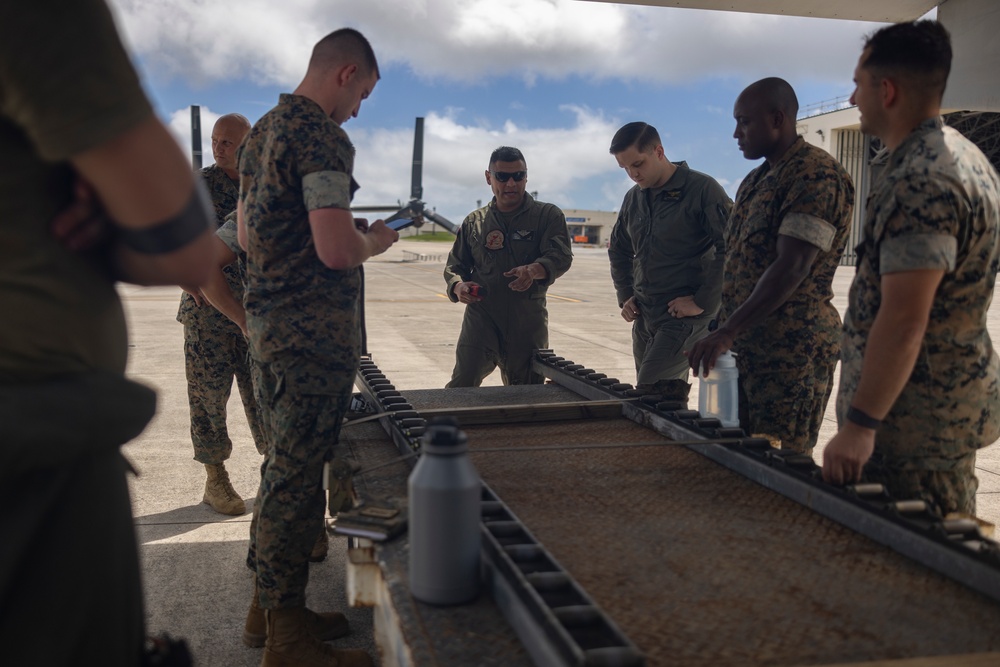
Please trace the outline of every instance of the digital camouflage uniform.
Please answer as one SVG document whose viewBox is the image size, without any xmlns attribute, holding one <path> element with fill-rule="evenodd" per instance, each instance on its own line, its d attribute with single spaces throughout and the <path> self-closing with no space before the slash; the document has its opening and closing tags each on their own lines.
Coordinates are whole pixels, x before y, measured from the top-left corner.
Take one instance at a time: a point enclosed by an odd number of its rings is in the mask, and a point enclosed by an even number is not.
<svg viewBox="0 0 1000 667">
<path fill-rule="evenodd" d="M 448 296 L 454 303 L 458 300 L 453 291 L 454 284 L 463 281 L 474 281 L 486 288 L 484 301 L 466 305 L 461 331 L 456 348 L 456 364 L 448 387 L 477 387 L 499 365 L 504 385 L 542 384 L 545 377 L 530 370 L 533 350 L 548 347 L 546 296 L 548 287 L 571 267 L 572 254 L 564 213 L 555 205 L 536 201 L 526 192 L 522 204 L 517 210 L 506 213 L 497 210 L 495 198 L 488 205 L 469 214 L 460 227 L 444 271 Z M 535 281 L 527 291 L 517 292 L 507 286 L 515 279 L 503 276 L 504 271 L 536 262 L 546 268 L 546 278 Z"/>
<path fill-rule="evenodd" d="M 726 254 L 722 314 L 731 313 L 748 299 L 761 276 L 777 257 L 778 235 L 784 235 L 808 242 L 820 249 L 808 275 L 783 304 L 758 324 L 744 331 L 734 344 L 741 392 L 741 424 L 753 433 L 780 438 L 782 448 L 809 453 L 815 445 L 830 393 L 839 351 L 842 330 L 840 317 L 832 302 L 832 282 L 849 234 L 855 189 L 847 172 L 831 155 L 799 138 L 772 167 L 766 162 L 750 172 L 738 189 L 733 213 L 726 230 Z"/>
<path fill-rule="evenodd" d="M 191 295 L 184 292 L 176 319 L 184 325 L 185 366 L 190 414 L 190 427 L 196 462 L 210 465 L 221 463 L 229 458 L 232 448 L 227 426 L 227 407 L 234 375 L 256 448 L 262 455 L 267 447 L 261 426 L 259 410 L 254 395 L 246 340 L 238 326 L 210 304 L 198 306 Z M 215 164 L 200 170 L 211 196 L 218 226 L 222 225 L 227 214 L 235 210 L 239 194 L 238 186 Z M 237 262 L 222 269 L 228 283 L 235 295 L 242 295 L 244 289 L 241 269 Z"/>
<path fill-rule="evenodd" d="M 843 423 L 860 378 L 866 342 L 881 303 L 880 280 L 884 274 L 921 270 L 945 270 L 945 275 L 935 295 L 926 332 L 912 375 L 876 433 L 875 454 L 864 469 L 866 479 L 886 484 L 890 493 L 898 499 L 921 498 L 937 503 L 944 512 L 974 512 L 977 481 L 974 473 L 975 451 L 1000 437 L 1000 366 L 986 327 L 987 312 L 991 303 L 1000 254 L 1000 180 L 987 158 L 957 131 L 935 118 L 925 121 L 890 154 L 888 164 L 868 199 L 862 244 L 858 246 L 857 272 L 851 288 L 842 349 L 843 360 L 837 406 L 839 423 Z"/>
<path fill-rule="evenodd" d="M 653 384 L 660 380 L 687 380 L 690 368 L 684 351 L 707 332 L 708 325 L 718 312 L 721 296 L 725 250 L 723 232 L 733 204 L 721 186 L 711 177 L 688 168 L 686 162 L 678 162 L 676 171 L 662 187 L 643 190 L 637 184 L 626 194 L 610 238 L 609 251 L 612 277 L 620 307 L 634 295 L 642 314 L 632 323 L 633 352 L 637 374 L 637 384 Z M 676 318 L 669 313 L 668 303 L 676 297 L 691 296 L 704 311 L 700 316 Z"/>
<path fill-rule="evenodd" d="M 257 573 L 261 608 L 270 609 L 304 607 L 309 555 L 325 510 L 322 486 L 323 464 L 335 456 L 342 417 L 347 410 L 360 357 L 359 293 L 360 270 L 329 270 L 318 258 L 311 234 L 308 212 L 322 208 L 349 208 L 356 185 L 352 177 L 354 149 L 345 132 L 314 102 L 302 96 L 282 94 L 278 105 L 256 123 L 240 150 L 241 193 L 248 236 L 246 309 L 251 351 L 258 375 L 256 387 L 271 447 L 261 468 L 261 484 L 254 510 L 247 564 Z"/>
</svg>

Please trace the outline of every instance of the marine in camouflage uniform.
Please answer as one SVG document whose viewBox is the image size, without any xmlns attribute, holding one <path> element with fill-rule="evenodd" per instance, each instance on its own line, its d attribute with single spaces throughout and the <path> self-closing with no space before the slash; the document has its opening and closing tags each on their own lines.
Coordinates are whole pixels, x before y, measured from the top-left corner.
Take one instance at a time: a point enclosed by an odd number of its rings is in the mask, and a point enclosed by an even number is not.
<svg viewBox="0 0 1000 667">
<path fill-rule="evenodd" d="M 985 325 L 1000 261 L 1000 177 L 983 153 L 954 129 L 945 127 L 939 113 L 953 57 L 949 33 L 939 22 L 926 20 L 889 25 L 869 36 L 854 72 L 856 86 L 851 99 L 860 112 L 861 130 L 882 140 L 888 159 L 869 196 L 857 267 L 845 319 L 842 372 L 837 404 L 839 430 L 823 450 L 823 479 L 838 485 L 863 480 L 883 483 L 895 499 L 921 498 L 943 513 L 974 513 L 977 482 L 974 472 L 976 450 L 1000 437 L 1000 363 Z"/>
<path fill-rule="evenodd" d="M 992 299 L 1000 257 L 1000 177 L 982 152 L 953 128 L 945 127 L 939 117 L 926 120 L 890 155 L 889 163 L 869 197 L 862 242 L 858 248 L 857 273 L 851 288 L 842 349 L 842 368 L 837 404 L 838 422 L 843 423 L 860 379 L 867 341 L 882 301 L 881 276 L 897 271 L 942 270 L 946 272 L 935 294 L 930 317 L 912 375 L 875 434 L 875 452 L 865 468 L 865 480 L 883 482 L 895 498 L 922 498 L 935 503 L 944 511 L 974 512 L 977 481 L 974 472 L 976 450 L 1000 438 L 1000 364 L 986 328 L 987 312 Z"/>
<path fill-rule="evenodd" d="M 749 173 L 737 191 L 733 213 L 726 230 L 726 256 L 723 290 L 723 313 L 731 313 L 748 299 L 766 269 L 775 261 L 778 235 L 790 236 L 820 248 L 808 274 L 793 293 L 771 314 L 742 333 L 733 348 L 739 372 L 741 419 L 753 434 L 768 434 L 781 440 L 781 447 L 809 453 L 815 445 L 829 398 L 839 354 L 842 322 L 833 302 L 832 282 L 849 234 L 855 189 L 847 172 L 829 153 L 798 138 L 773 167 L 766 162 Z"/>
<path fill-rule="evenodd" d="M 185 368 L 190 412 L 190 428 L 195 460 L 208 466 L 209 480 L 206 486 L 205 501 L 227 514 L 242 514 L 246 509 L 233 491 L 220 493 L 213 485 L 222 484 L 225 490 L 231 489 L 225 469 L 220 465 L 231 456 L 232 445 L 227 426 L 227 405 L 235 378 L 253 439 L 258 452 L 264 455 L 266 444 L 252 382 L 247 342 L 240 328 L 228 318 L 209 304 L 198 305 L 190 293 L 184 292 L 176 319 L 184 325 Z M 200 172 L 210 192 L 218 226 L 222 225 L 227 214 L 235 210 L 239 193 L 238 186 L 218 165 L 213 164 Z M 222 269 L 230 288 L 237 295 L 243 295 L 243 276 L 240 264 L 233 264 Z"/>
<path fill-rule="evenodd" d="M 321 208 L 349 208 L 356 184 L 351 176 L 355 151 L 345 132 L 314 101 L 298 95 L 282 94 L 278 105 L 257 122 L 241 149 L 240 168 L 244 213 L 248 234 L 246 311 L 251 351 L 258 374 L 256 391 L 266 418 L 271 449 L 262 466 L 260 491 L 255 505 L 247 565 L 256 572 L 261 606 L 266 609 L 304 607 L 309 552 L 316 539 L 316 528 L 324 512 L 322 466 L 336 455 L 341 422 L 348 407 L 360 356 L 360 324 L 358 318 L 360 275 L 359 269 L 331 270 L 318 258 L 308 222 L 310 210 Z"/>
<path fill-rule="evenodd" d="M 504 385 L 539 384 L 544 383 L 544 376 L 531 370 L 532 353 L 536 349 L 548 347 L 548 327 L 546 297 L 548 287 L 571 267 L 572 253 L 564 214 L 556 205 L 537 201 L 523 191 L 527 176 L 516 185 L 492 181 L 495 188 L 519 188 L 523 196 L 520 206 L 506 212 L 499 209 L 496 197 L 486 206 L 470 213 L 462 223 L 448 258 L 444 273 L 449 299 L 457 303 L 456 286 L 464 282 L 476 283 L 484 288 L 485 295 L 481 300 L 466 304 L 462 327 L 456 348 L 456 364 L 448 388 L 480 386 L 483 380 L 499 366 Z M 525 291 L 516 291 L 508 287 L 513 278 L 503 274 L 534 263 L 544 266 L 545 277 L 534 280 Z M 523 167 L 523 158 L 517 162 Z"/>
</svg>

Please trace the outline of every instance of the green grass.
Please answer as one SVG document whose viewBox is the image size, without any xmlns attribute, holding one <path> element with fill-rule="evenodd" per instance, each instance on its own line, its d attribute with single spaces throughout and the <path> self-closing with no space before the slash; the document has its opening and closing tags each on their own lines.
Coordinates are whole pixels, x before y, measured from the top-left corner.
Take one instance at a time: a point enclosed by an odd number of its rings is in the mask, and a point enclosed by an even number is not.
<svg viewBox="0 0 1000 667">
<path fill-rule="evenodd" d="M 439 242 L 441 241 L 454 242 L 455 235 L 445 231 L 431 232 L 424 232 L 422 231 L 417 235 L 401 237 L 408 241 L 416 241 Z"/>
</svg>

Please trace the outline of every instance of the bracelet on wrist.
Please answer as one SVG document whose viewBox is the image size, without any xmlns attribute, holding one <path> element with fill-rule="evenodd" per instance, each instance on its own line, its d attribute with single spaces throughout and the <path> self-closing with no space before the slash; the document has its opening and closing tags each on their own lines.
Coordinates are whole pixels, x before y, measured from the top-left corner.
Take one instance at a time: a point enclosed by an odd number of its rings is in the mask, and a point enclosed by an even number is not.
<svg viewBox="0 0 1000 667">
<path fill-rule="evenodd" d="M 882 421 L 871 416 L 862 410 L 850 405 L 845 418 L 849 421 L 864 428 L 875 430 L 881 426 Z"/>
</svg>

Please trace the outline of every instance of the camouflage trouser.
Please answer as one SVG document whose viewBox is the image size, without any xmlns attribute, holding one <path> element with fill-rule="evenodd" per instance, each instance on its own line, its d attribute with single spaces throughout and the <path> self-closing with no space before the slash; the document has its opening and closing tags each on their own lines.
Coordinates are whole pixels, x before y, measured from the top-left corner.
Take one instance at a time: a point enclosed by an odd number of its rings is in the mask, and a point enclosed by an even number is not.
<svg viewBox="0 0 1000 667">
<path fill-rule="evenodd" d="M 899 459 L 890 459 L 879 452 L 876 442 L 876 451 L 865 466 L 863 473 L 863 481 L 883 484 L 895 500 L 921 499 L 935 504 L 943 515 L 953 512 L 975 514 L 975 497 L 978 486 L 975 470 L 976 452 L 972 452 L 954 459 L 946 460 L 938 458 L 930 459 L 913 458 Z"/>
<path fill-rule="evenodd" d="M 654 384 L 660 380 L 689 380 L 689 363 L 684 351 L 706 334 L 709 320 L 701 318 L 668 318 L 650 327 L 641 317 L 633 323 L 632 336 L 633 355 L 637 373 L 636 384 Z"/>
<path fill-rule="evenodd" d="M 261 467 L 261 481 L 251 524 L 247 566 L 256 573 L 261 605 L 265 609 L 288 608 L 304 605 L 308 571 L 308 557 L 325 514 L 322 478 L 324 463 L 334 457 L 342 421 L 349 405 L 355 372 L 346 370 L 332 375 L 324 374 L 321 382 L 307 371 L 273 363 L 255 365 L 255 387 L 265 418 L 268 440 L 272 446 Z"/>
<path fill-rule="evenodd" d="M 816 444 L 828 401 L 832 391 L 836 360 L 830 363 L 814 362 L 801 368 L 759 372 L 748 366 L 747 360 L 737 356 L 739 380 L 740 425 L 752 435 L 764 434 L 781 439 L 781 448 L 810 454 Z"/>
<path fill-rule="evenodd" d="M 544 376 L 531 370 L 533 350 L 548 347 L 547 311 L 545 298 L 510 301 L 500 296 L 487 297 L 505 301 L 492 303 L 487 310 L 485 303 L 467 305 L 462 327 L 456 348 L 456 362 L 451 379 L 446 387 L 476 387 L 499 366 L 503 385 L 544 384 Z"/>
<path fill-rule="evenodd" d="M 228 459 L 233 449 L 227 426 L 227 405 L 235 378 L 253 439 L 259 453 L 264 454 L 268 448 L 261 424 L 260 411 L 254 396 L 247 342 L 236 326 L 218 331 L 196 325 L 185 325 L 185 364 L 190 412 L 190 426 L 196 461 L 205 464 L 218 464 Z"/>
</svg>

